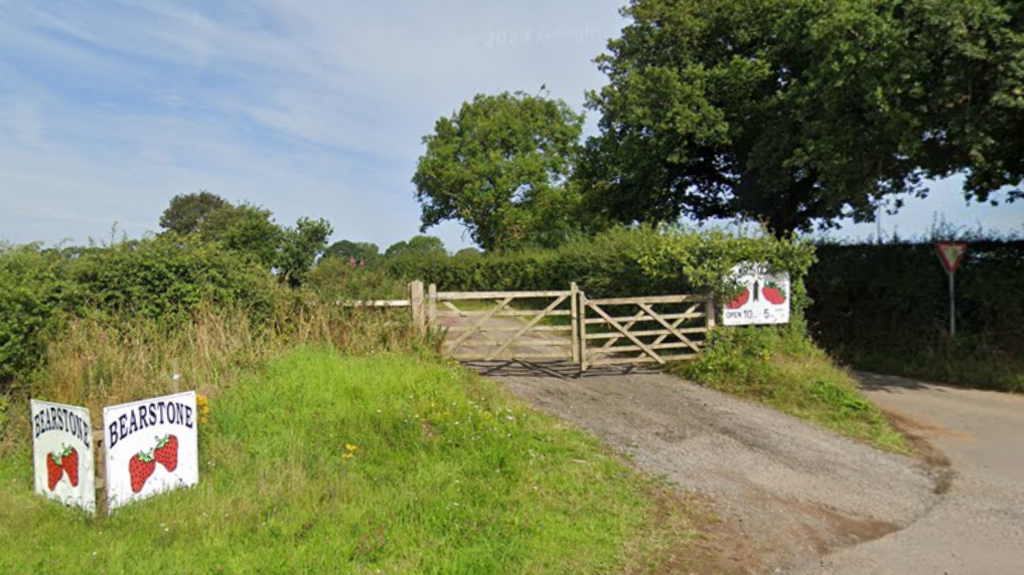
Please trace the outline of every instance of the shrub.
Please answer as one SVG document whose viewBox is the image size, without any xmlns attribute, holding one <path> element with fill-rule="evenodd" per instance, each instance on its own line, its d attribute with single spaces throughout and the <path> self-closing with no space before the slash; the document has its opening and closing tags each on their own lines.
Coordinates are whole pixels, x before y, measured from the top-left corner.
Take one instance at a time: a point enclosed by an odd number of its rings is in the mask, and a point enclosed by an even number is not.
<svg viewBox="0 0 1024 575">
<path fill-rule="evenodd" d="M 0 382 L 25 375 L 37 365 L 44 350 L 37 336 L 57 321 L 68 293 L 73 287 L 67 278 L 66 260 L 55 250 L 43 250 L 36 244 L 17 247 L 0 246 Z"/>
<path fill-rule="evenodd" d="M 180 313 L 189 314 L 205 304 L 243 307 L 252 310 L 258 317 L 266 315 L 272 306 L 275 293 L 273 277 L 257 263 L 246 259 L 239 254 L 226 251 L 215 244 L 202 242 L 194 238 L 183 238 L 171 235 L 119 243 L 107 248 L 87 250 L 71 262 L 70 278 L 78 287 L 74 308 L 79 312 L 96 309 L 118 313 L 132 313 L 149 318 L 161 318 Z"/>
<path fill-rule="evenodd" d="M 305 277 L 304 289 L 317 294 L 326 301 L 353 300 L 403 299 L 408 297 L 407 283 L 393 277 L 380 269 L 362 269 L 358 266 L 352 266 L 349 259 L 330 257 L 322 259 L 312 271 Z"/>
<path fill-rule="evenodd" d="M 708 292 L 723 296 L 733 289 L 728 280 L 731 267 L 745 261 L 765 262 L 780 270 L 789 271 L 793 278 L 798 306 L 806 302 L 800 279 L 814 260 L 813 247 L 803 242 L 778 240 L 757 229 L 703 230 L 681 227 L 652 228 L 642 227 L 636 229 L 618 228 L 589 239 L 573 240 L 556 249 L 492 254 L 476 257 L 402 259 L 388 263 L 391 274 L 405 280 L 419 279 L 436 284 L 441 291 L 539 290 L 566 289 L 573 281 L 591 297 L 606 297 Z"/>
</svg>

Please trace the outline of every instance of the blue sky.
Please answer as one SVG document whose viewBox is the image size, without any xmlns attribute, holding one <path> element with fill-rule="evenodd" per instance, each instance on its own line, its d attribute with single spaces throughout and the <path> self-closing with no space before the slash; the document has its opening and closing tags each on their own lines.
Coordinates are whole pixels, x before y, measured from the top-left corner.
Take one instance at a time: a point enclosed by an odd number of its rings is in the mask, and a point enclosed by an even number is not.
<svg viewBox="0 0 1024 575">
<path fill-rule="evenodd" d="M 410 178 L 435 121 L 478 93 L 520 90 L 535 93 L 542 86 L 580 110 L 585 90 L 599 88 L 605 80 L 591 61 L 624 24 L 617 10 L 625 0 L 497 1 L 372 2 L 280 0 L 156 1 L 0 0 L 0 240 L 86 243 L 109 238 L 113 225 L 133 238 L 157 229 L 158 218 L 173 195 L 208 190 L 236 202 L 245 200 L 272 210 L 280 223 L 293 223 L 299 216 L 324 217 L 335 226 L 335 238 L 375 242 L 383 248 L 418 232 L 419 212 Z M 955 225 L 1024 231 L 1024 203 L 993 209 L 982 206 L 965 207 L 955 181 L 937 183 L 929 200 L 911 201 L 899 216 L 882 218 L 882 231 L 911 235 L 927 231 L 937 213 Z M 452 223 L 430 229 L 453 250 L 470 244 L 460 226 Z M 847 225 L 838 235 L 868 236 L 877 228 Z"/>
</svg>

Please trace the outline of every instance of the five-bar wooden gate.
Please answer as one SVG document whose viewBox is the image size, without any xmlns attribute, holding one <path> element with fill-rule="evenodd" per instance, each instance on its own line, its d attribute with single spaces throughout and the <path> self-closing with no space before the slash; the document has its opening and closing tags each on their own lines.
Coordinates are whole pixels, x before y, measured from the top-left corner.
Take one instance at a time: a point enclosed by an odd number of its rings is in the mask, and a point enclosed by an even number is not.
<svg viewBox="0 0 1024 575">
<path fill-rule="evenodd" d="M 692 360 L 701 352 L 707 333 L 714 325 L 715 316 L 711 299 L 705 296 L 685 295 L 657 296 L 597 299 L 581 298 L 578 322 L 581 355 L 579 359 L 581 371 L 593 366 L 648 363 L 666 364 L 671 361 Z"/>
<path fill-rule="evenodd" d="M 458 360 L 491 360 L 504 359 L 573 361 L 583 370 L 596 366 L 649 363 L 663 365 L 668 362 L 693 359 L 702 351 L 708 331 L 715 326 L 715 314 L 712 301 L 709 296 L 683 295 L 590 299 L 573 284 L 568 291 L 438 292 L 433 284 L 422 298 L 422 324 L 445 331 L 444 351 Z M 418 315 L 416 294 L 411 297 L 414 316 Z"/>
<path fill-rule="evenodd" d="M 527 359 L 575 359 L 579 353 L 576 347 L 576 323 L 571 320 L 576 315 L 577 293 L 575 288 L 567 291 L 477 292 L 436 292 L 432 284 L 427 301 L 427 321 L 430 326 L 447 330 L 443 349 L 452 357 L 462 360 Z"/>
</svg>

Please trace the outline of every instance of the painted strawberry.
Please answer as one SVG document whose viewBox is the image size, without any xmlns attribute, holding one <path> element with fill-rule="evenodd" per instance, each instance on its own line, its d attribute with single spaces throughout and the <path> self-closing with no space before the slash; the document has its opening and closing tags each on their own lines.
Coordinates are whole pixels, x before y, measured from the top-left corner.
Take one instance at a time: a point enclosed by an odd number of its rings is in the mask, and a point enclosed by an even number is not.
<svg viewBox="0 0 1024 575">
<path fill-rule="evenodd" d="M 168 472 L 172 472 L 176 469 L 178 461 L 178 449 L 179 443 L 176 435 L 170 435 L 158 440 L 158 443 L 153 454 L 155 461 L 163 465 Z"/>
<path fill-rule="evenodd" d="M 774 305 L 780 305 L 786 302 L 786 294 L 783 289 L 773 282 L 769 282 L 762 290 L 765 299 Z"/>
<path fill-rule="evenodd" d="M 53 453 L 49 453 L 46 458 L 48 483 L 49 491 L 54 491 L 56 486 L 60 481 L 64 473 L 59 456 Z"/>
<path fill-rule="evenodd" d="M 136 494 L 140 492 L 148 479 L 154 472 L 156 463 L 151 455 L 145 452 L 139 452 L 136 456 L 132 457 L 129 463 L 129 470 L 130 474 L 132 491 Z"/>
<path fill-rule="evenodd" d="M 79 480 L 79 455 L 75 447 L 66 447 L 61 457 L 61 465 L 69 480 L 72 487 L 77 487 Z"/>
<path fill-rule="evenodd" d="M 746 304 L 750 297 L 750 291 L 747 287 L 745 289 L 730 301 L 729 301 L 727 305 L 728 309 L 737 309 L 741 307 Z"/>
</svg>

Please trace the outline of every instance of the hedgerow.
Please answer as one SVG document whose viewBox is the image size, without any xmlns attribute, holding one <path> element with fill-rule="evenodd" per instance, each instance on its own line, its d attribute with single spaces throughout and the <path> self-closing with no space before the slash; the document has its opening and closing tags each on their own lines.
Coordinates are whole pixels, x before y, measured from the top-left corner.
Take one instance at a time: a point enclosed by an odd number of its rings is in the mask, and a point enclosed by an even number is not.
<svg viewBox="0 0 1024 575">
<path fill-rule="evenodd" d="M 704 230 L 680 227 L 660 227 L 618 228 L 592 238 L 572 241 L 556 249 L 488 254 L 478 257 L 432 258 L 400 258 L 388 262 L 391 273 L 406 280 L 418 279 L 435 284 L 442 291 L 542 290 L 565 289 L 574 281 L 589 297 L 605 297 L 691 293 L 710 293 L 721 299 L 736 289 L 730 280 L 732 267 L 745 262 L 765 263 L 776 270 L 790 272 L 797 306 L 806 304 L 801 279 L 815 259 L 813 247 L 802 241 L 777 239 L 757 228 L 711 229 Z"/>
<path fill-rule="evenodd" d="M 56 338 L 68 318 L 102 316 L 159 320 L 165 322 L 183 321 L 208 306 L 243 309 L 256 321 L 268 318 L 279 290 L 270 271 L 235 254 L 223 251 L 215 245 L 188 239 L 172 239 L 160 236 L 102 247 L 72 248 L 43 248 L 37 244 L 0 247 L 0 384 L 29 375 L 43 360 L 46 333 Z"/>
<path fill-rule="evenodd" d="M 63 308 L 67 294 L 73 287 L 67 278 L 67 260 L 54 250 L 44 250 L 37 244 L 16 247 L 0 246 L 0 382 L 28 372 L 39 362 L 43 349 L 42 343 L 37 336 L 52 325 Z"/>
<path fill-rule="evenodd" d="M 969 243 L 967 254 L 955 276 L 957 329 L 956 338 L 949 335 L 949 292 L 947 275 L 941 266 L 932 243 L 923 241 L 860 245 L 824 244 L 818 246 L 819 261 L 811 270 L 806 283 L 813 303 L 807 311 L 814 335 L 828 350 L 857 367 L 985 387 L 1024 390 L 1024 297 L 1024 240 L 975 239 Z"/>
</svg>

